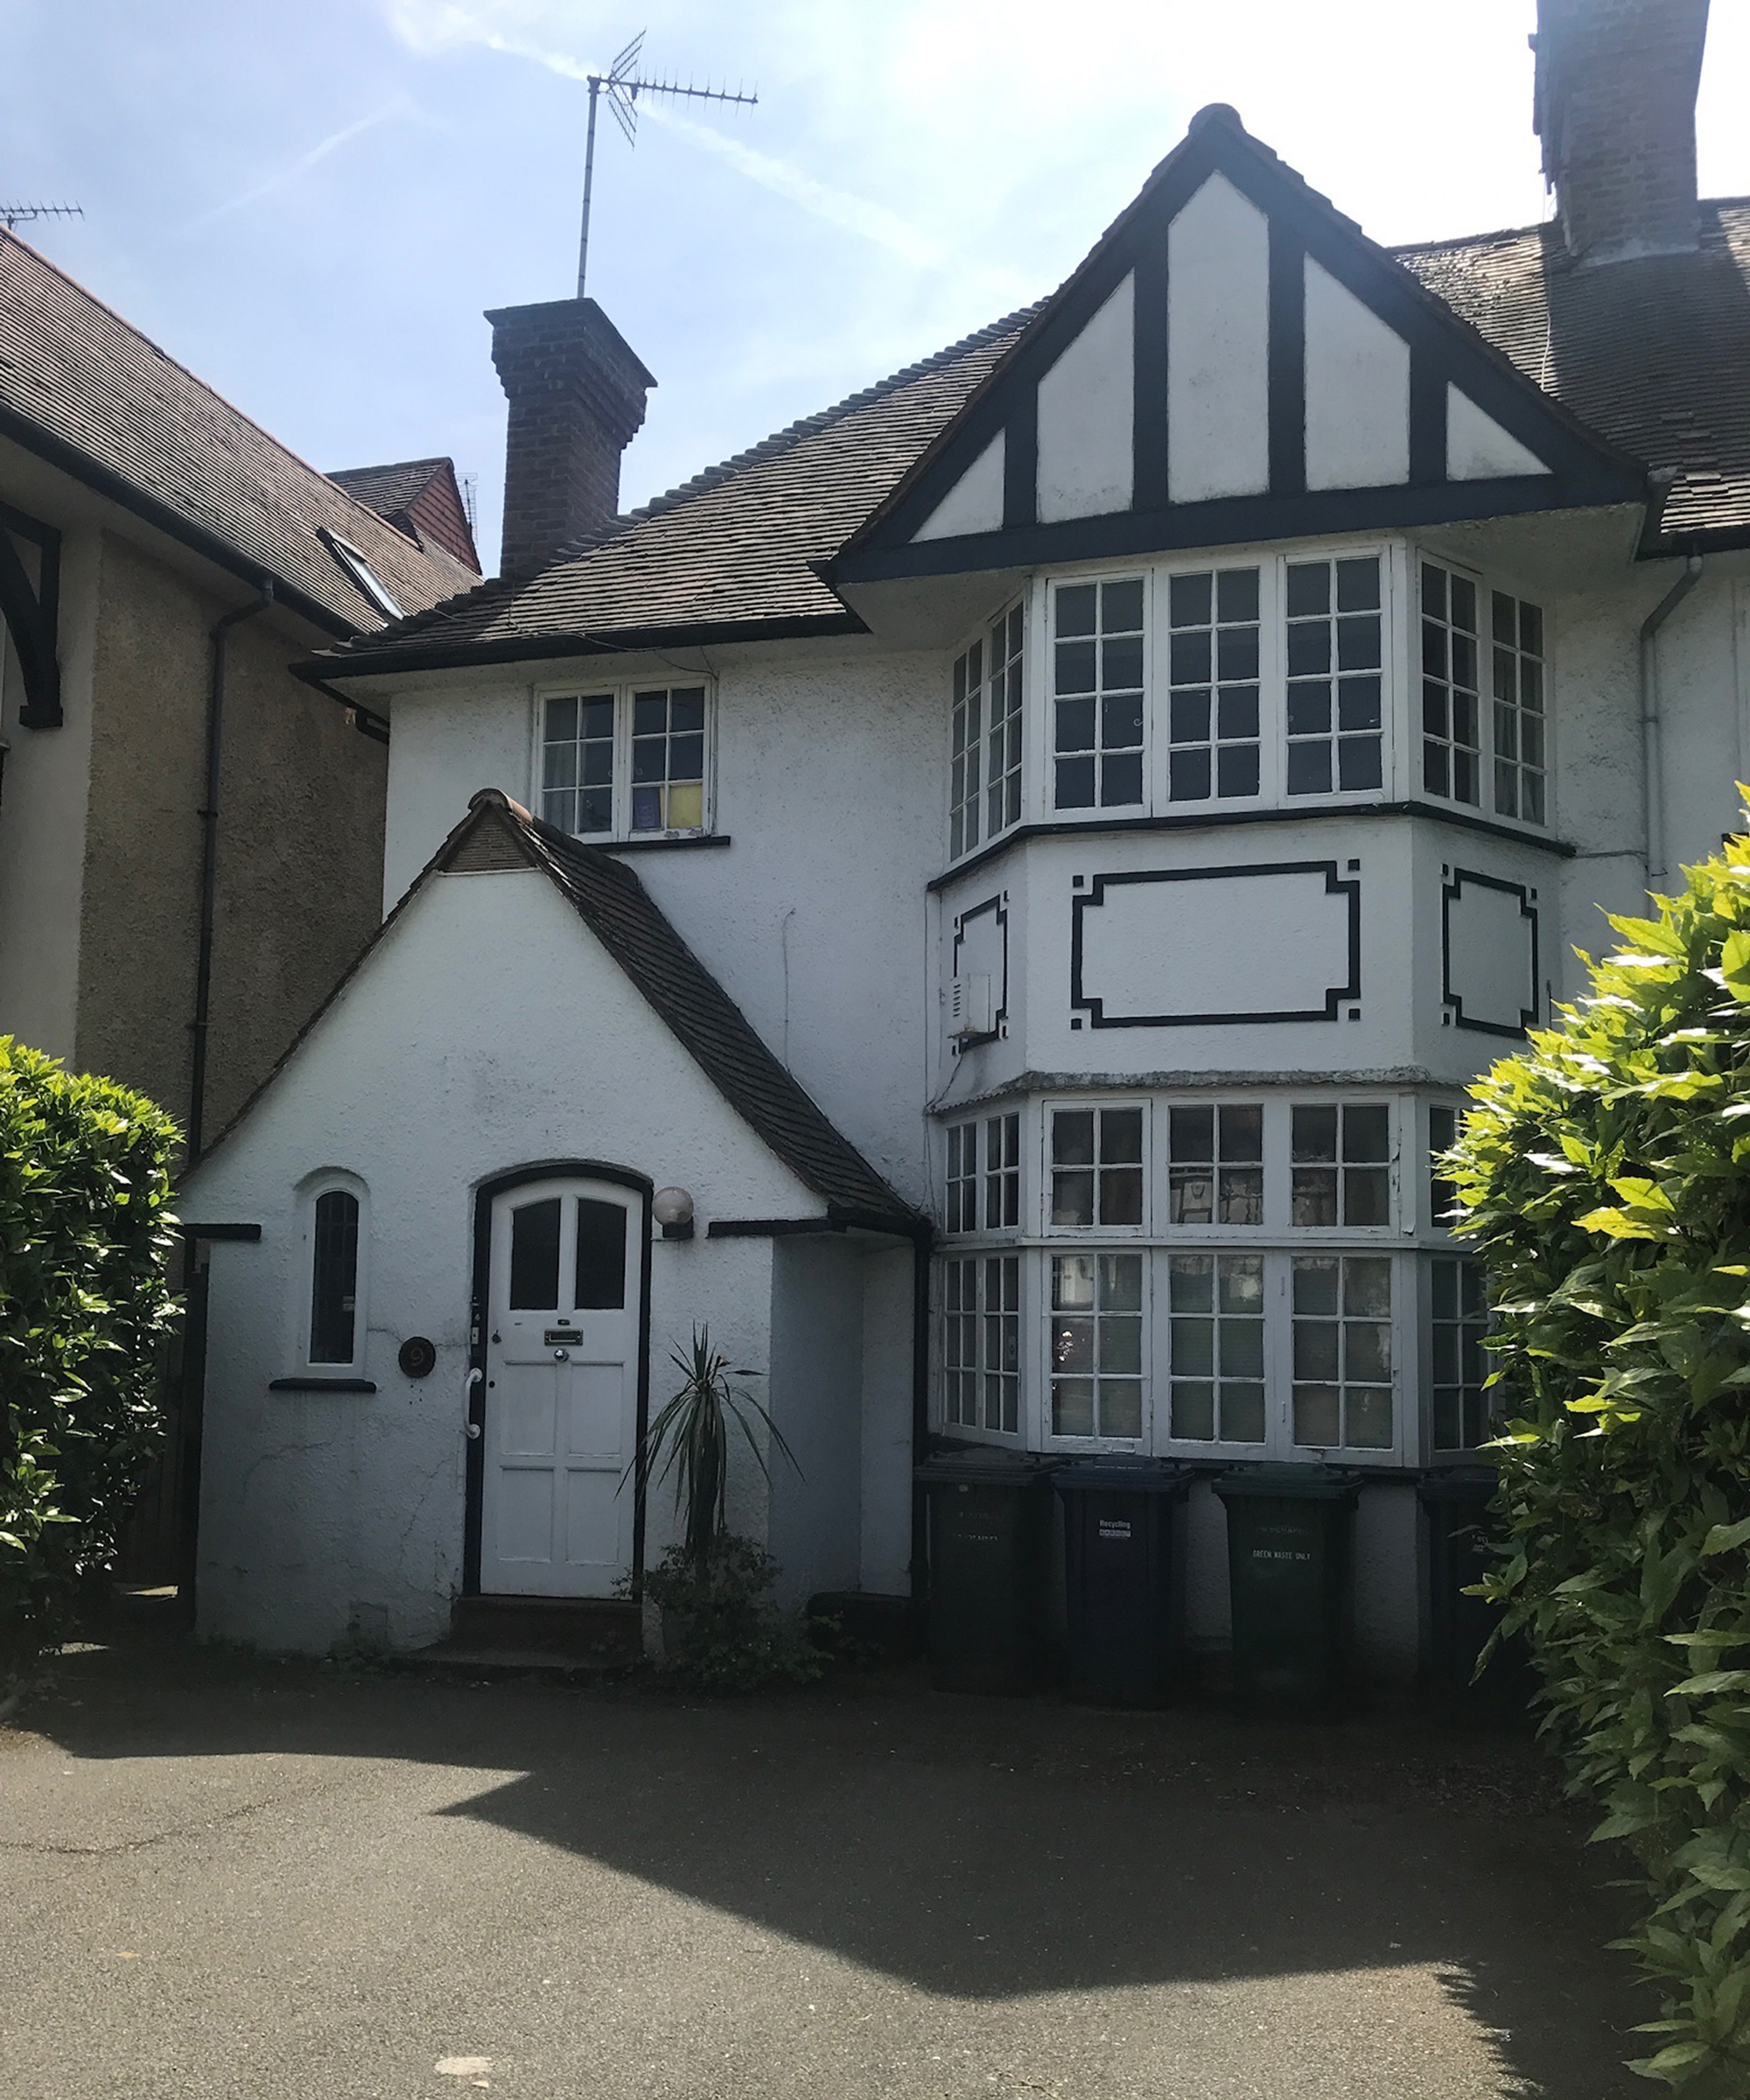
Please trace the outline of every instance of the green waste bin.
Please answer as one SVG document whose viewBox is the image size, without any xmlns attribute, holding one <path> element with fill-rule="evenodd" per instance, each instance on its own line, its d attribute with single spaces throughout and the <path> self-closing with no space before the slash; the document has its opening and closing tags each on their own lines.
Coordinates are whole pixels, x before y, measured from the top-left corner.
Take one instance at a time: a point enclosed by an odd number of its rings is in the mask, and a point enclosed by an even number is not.
<svg viewBox="0 0 1750 2100">
<path fill-rule="evenodd" d="M 1150 1459 L 1112 1458 L 1080 1460 L 1060 1468 L 1052 1477 L 1064 1514 L 1067 1689 L 1073 1696 L 1107 1704 L 1151 1706 L 1166 1703 L 1181 1670 L 1184 1643 L 1184 1524 L 1180 1508 L 1192 1476 L 1177 1466 Z"/>
<path fill-rule="evenodd" d="M 928 1644 L 934 1682 L 940 1690 L 1018 1695 L 1033 1690 L 1039 1679 L 1043 1646 L 1050 1530 L 1050 1462 L 994 1449 L 943 1452 L 920 1463 L 914 1474 L 927 1498 Z"/>
<path fill-rule="evenodd" d="M 1485 1466 L 1442 1468 L 1425 1474 L 1418 1485 L 1428 1561 L 1428 1638 L 1423 1679 L 1429 1691 L 1506 1707 L 1524 1705 L 1535 1684 L 1524 1642 L 1516 1637 L 1498 1648 L 1480 1679 L 1474 1676 L 1476 1661 L 1499 1620 L 1499 1608 L 1465 1591 L 1480 1583 L 1495 1559 L 1489 1549 L 1489 1508 L 1498 1480 L 1494 1469 Z"/>
<path fill-rule="evenodd" d="M 1235 1690 L 1245 1704 L 1329 1710 L 1340 1702 L 1346 1688 L 1352 1638 L 1351 1550 L 1354 1514 L 1360 1489 L 1359 1477 L 1316 1464 L 1264 1464 L 1228 1471 L 1214 1482 L 1227 1513 Z"/>
</svg>

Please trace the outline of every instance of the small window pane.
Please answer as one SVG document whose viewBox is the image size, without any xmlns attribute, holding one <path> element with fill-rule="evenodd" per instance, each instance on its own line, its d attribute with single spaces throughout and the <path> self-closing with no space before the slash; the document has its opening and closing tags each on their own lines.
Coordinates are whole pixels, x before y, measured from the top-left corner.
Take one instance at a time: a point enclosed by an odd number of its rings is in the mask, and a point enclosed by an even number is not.
<svg viewBox="0 0 1750 2100">
<path fill-rule="evenodd" d="M 580 1197 L 578 1201 L 574 1306 L 578 1309 L 620 1309 L 625 1306 L 628 1211 L 620 1204 Z"/>
<path fill-rule="evenodd" d="M 312 1278 L 309 1361 L 312 1363 L 347 1364 L 354 1361 L 360 1205 L 357 1197 L 345 1190 L 330 1190 L 317 1197 L 312 1221 Z"/>
<path fill-rule="evenodd" d="M 508 1306 L 514 1310 L 556 1310 L 558 1306 L 561 1199 L 554 1197 L 522 1205 L 512 1212 Z"/>
</svg>

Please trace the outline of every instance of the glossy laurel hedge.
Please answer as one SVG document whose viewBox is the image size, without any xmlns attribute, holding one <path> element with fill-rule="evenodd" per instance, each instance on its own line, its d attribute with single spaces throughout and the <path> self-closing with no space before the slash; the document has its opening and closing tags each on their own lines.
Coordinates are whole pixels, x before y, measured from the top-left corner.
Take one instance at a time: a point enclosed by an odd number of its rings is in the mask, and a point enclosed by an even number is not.
<svg viewBox="0 0 1750 2100">
<path fill-rule="evenodd" d="M 1636 2070 L 1674 2086 L 1736 2094 L 1750 2090 L 1750 845 L 1733 842 L 1651 920 L 1613 920 L 1622 948 L 1593 968 L 1591 995 L 1485 1079 L 1452 1162 L 1466 1232 L 1486 1256 L 1499 1312 L 1497 1373 L 1510 1424 L 1496 1451 L 1508 1549 L 1488 1587 L 1529 1637 L 1543 1678 L 1544 1728 L 1567 1762 L 1572 1791 L 1604 1810 L 1595 1835 L 1631 1845 L 1646 1877 L 1647 1915 L 1627 1945 L 1662 1986 L 1665 2003 Z"/>
<path fill-rule="evenodd" d="M 147 1099 L 102 1079 L 69 1075 L 53 1060 L 0 1037 L 0 1681 L 61 1635 L 80 1584 L 112 1564 L 116 1539 L 161 1431 L 158 1390 L 162 1344 L 175 1306 L 166 1279 L 172 1242 L 169 1172 L 178 1138 L 172 1120 Z"/>
</svg>

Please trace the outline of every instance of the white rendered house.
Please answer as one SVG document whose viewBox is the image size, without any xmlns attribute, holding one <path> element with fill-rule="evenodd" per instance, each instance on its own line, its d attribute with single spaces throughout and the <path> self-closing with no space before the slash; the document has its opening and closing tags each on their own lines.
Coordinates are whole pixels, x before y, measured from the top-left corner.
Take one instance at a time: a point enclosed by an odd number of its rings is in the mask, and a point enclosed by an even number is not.
<svg viewBox="0 0 1750 2100">
<path fill-rule="evenodd" d="M 409 1646 L 440 1636 L 459 1594 L 606 1596 L 654 1553 L 614 1487 L 694 1322 L 752 1369 L 804 1472 L 739 1478 L 737 1520 L 779 1556 L 788 1590 L 906 1591 L 915 1565 L 912 1466 L 934 1438 L 1050 1453 L 1153 1452 L 1196 1468 L 1324 1459 L 1363 1474 L 1354 1584 L 1362 1652 L 1384 1675 L 1414 1673 L 1423 1613 L 1416 1482 L 1486 1436 L 1480 1276 L 1445 1229 L 1432 1165 L 1474 1077 L 1578 988 L 1573 955 L 1738 824 L 1750 687 L 1750 203 L 1697 204 L 1691 116 L 1705 8 L 1673 0 L 1541 48 L 1538 116 L 1562 212 L 1552 226 L 1387 254 L 1218 108 L 1207 110 L 1059 292 L 621 519 L 603 504 L 651 382 L 592 301 L 498 312 L 494 351 L 512 402 L 505 578 L 317 662 L 315 674 L 392 721 L 383 932 L 184 1195 L 210 1265 L 200 1610 L 207 1631 L 319 1648 L 356 1626 Z M 1221 1505 L 1201 1485 L 1190 1500 L 1193 1637 L 1219 1646 L 1228 1614 Z M 1606 136 L 1587 132 L 1600 69 L 1621 88 Z M 691 1229 L 654 1222 L 655 1191 L 688 1194 Z M 1642 130 L 1639 187 L 1620 181 L 1625 125 Z"/>
</svg>

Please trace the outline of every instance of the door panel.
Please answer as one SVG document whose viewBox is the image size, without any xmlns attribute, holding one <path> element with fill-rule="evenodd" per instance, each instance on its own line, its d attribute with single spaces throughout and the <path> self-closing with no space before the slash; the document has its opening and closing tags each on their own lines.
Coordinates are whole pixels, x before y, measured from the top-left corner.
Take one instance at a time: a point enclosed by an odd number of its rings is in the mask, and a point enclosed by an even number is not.
<svg viewBox="0 0 1750 2100">
<path fill-rule="evenodd" d="M 582 1180 L 556 1178 L 509 1190 L 494 1200 L 481 1519 L 481 1589 L 487 1592 L 606 1597 L 630 1565 L 633 1495 L 620 1482 L 634 1450 L 640 1332 L 642 1200 L 633 1191 Z"/>
</svg>

